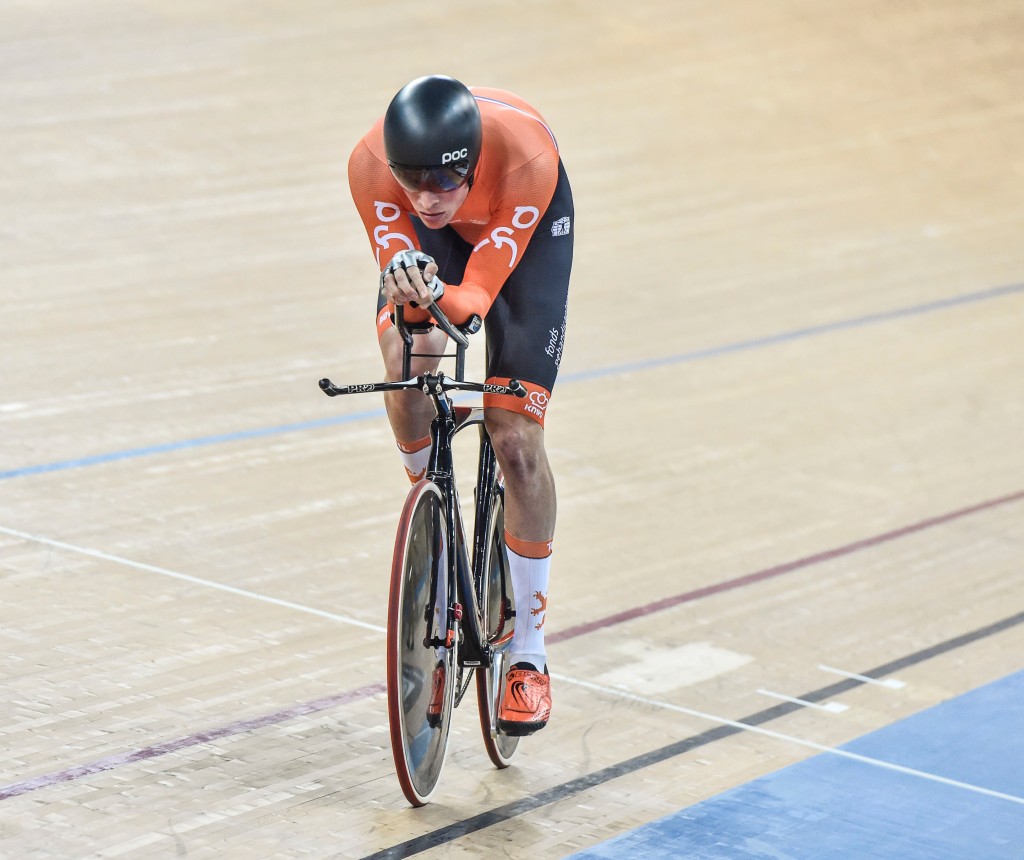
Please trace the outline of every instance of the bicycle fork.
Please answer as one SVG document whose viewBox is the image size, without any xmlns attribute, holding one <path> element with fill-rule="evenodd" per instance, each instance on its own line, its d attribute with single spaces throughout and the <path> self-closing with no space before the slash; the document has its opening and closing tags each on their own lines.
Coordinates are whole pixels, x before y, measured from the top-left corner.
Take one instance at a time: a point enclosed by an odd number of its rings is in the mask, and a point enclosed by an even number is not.
<svg viewBox="0 0 1024 860">
<path fill-rule="evenodd" d="M 435 400 L 437 415 L 431 425 L 432 451 L 426 475 L 440 488 L 444 503 L 445 528 L 443 537 L 444 546 L 436 548 L 433 557 L 439 560 L 436 570 L 432 571 L 431 598 L 428 611 L 426 645 L 432 647 L 459 648 L 459 667 L 489 666 L 491 654 L 478 623 L 479 614 L 467 545 L 464 522 L 461 515 L 452 459 L 452 440 L 458 427 L 451 401 L 439 391 L 425 391 Z M 435 534 L 440 534 L 442 530 L 435 528 Z M 441 445 L 442 433 L 446 437 Z"/>
<path fill-rule="evenodd" d="M 485 577 L 490 553 L 492 509 L 495 503 L 493 492 L 498 471 L 496 458 L 483 424 L 483 410 L 457 409 L 445 394 L 436 378 L 427 376 L 422 389 L 435 403 L 436 415 L 431 424 L 431 454 L 426 473 L 442 492 L 445 529 L 435 528 L 434 533 L 445 543 L 431 554 L 436 561 L 431 576 L 431 598 L 426 619 L 426 646 L 444 649 L 444 660 L 457 664 L 458 677 L 454 705 L 458 706 L 469 685 L 462 682 L 464 669 L 479 670 L 490 669 L 488 694 L 492 703 L 498 702 L 504 681 L 503 655 L 489 644 L 484 615 L 486 595 Z M 457 431 L 476 424 L 481 432 L 472 554 L 471 558 L 454 475 L 452 444 Z M 497 736 L 496 707 L 491 707 L 488 730 L 492 738 Z"/>
</svg>

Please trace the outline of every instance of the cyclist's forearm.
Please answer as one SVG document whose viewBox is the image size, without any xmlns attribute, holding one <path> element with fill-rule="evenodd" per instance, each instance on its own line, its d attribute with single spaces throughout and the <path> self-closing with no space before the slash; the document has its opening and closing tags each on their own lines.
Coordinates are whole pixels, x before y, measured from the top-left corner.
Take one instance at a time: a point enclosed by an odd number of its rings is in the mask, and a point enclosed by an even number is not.
<svg viewBox="0 0 1024 860">
<path fill-rule="evenodd" d="M 454 324 L 461 325 L 468 321 L 474 314 L 485 317 L 493 301 L 494 297 L 481 286 L 470 282 L 465 282 L 458 285 L 448 285 L 444 295 L 437 303 Z"/>
</svg>

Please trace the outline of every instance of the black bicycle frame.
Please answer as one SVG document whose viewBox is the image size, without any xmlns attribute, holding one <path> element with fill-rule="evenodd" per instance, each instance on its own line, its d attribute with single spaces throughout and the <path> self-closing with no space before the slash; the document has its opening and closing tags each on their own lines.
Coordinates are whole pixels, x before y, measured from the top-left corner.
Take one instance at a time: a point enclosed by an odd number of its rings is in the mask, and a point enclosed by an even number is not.
<svg viewBox="0 0 1024 860">
<path fill-rule="evenodd" d="M 434 401 L 437 414 L 431 425 L 431 457 L 425 475 L 439 487 L 444 499 L 447 547 L 456 549 L 447 554 L 447 595 L 454 597 L 447 606 L 447 626 L 442 636 L 435 636 L 433 630 L 428 629 L 427 640 L 433 646 L 451 645 L 461 630 L 464 635 L 459 644 L 459 664 L 467 667 L 490 666 L 491 651 L 481 626 L 482 615 L 477 585 L 483 576 L 486 559 L 486 532 L 494 501 L 490 491 L 497 467 L 492 445 L 483 423 L 483 412 L 480 408 L 457 409 L 432 375 L 425 375 L 424 388 Z M 454 473 L 452 442 L 457 433 L 469 426 L 479 426 L 481 435 L 474 530 L 473 559 L 467 557 L 467 542 Z M 432 574 L 430 606 L 436 605 L 440 571 Z"/>
<path fill-rule="evenodd" d="M 328 379 L 320 379 L 320 387 L 328 396 L 419 389 L 434 401 L 436 413 L 430 428 L 431 452 L 426 475 L 441 489 L 447 526 L 445 537 L 449 549 L 446 576 L 448 604 L 444 629 L 434 633 L 431 610 L 425 620 L 424 644 L 431 647 L 452 646 L 464 634 L 459 644 L 459 665 L 468 667 L 491 666 L 492 652 L 482 625 L 482 583 L 488 554 L 487 529 L 494 506 L 493 488 L 498 468 L 492 444 L 484 425 L 484 413 L 481 407 L 455 407 L 447 392 L 448 388 L 526 397 L 526 389 L 518 380 L 510 380 L 507 385 L 466 382 L 464 378 L 465 356 L 469 336 L 480 329 L 483 320 L 475 314 L 465 325 L 454 326 L 434 303 L 429 309 L 437 324 L 456 345 L 455 354 L 414 353 L 415 333 L 429 331 L 434 325 L 409 326 L 405 321 L 402 305 L 396 308 L 394 324 L 403 342 L 403 381 L 336 386 Z M 472 561 L 467 556 L 467 544 L 454 475 L 452 444 L 455 435 L 468 426 L 479 426 L 480 442 Z M 428 373 L 414 379 L 410 378 L 413 357 L 454 358 L 457 365 L 454 385 L 443 373 Z M 437 606 L 440 570 L 432 572 L 430 608 Z"/>
</svg>

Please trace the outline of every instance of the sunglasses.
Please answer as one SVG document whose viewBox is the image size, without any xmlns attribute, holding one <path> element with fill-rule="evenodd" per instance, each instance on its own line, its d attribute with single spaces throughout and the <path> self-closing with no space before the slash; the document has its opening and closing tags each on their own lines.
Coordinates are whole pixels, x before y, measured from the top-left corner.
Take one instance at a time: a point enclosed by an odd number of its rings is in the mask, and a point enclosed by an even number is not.
<svg viewBox="0 0 1024 860">
<path fill-rule="evenodd" d="M 451 166 L 425 168 L 417 167 L 409 167 L 388 162 L 389 166 L 396 179 L 407 191 L 416 192 L 426 191 L 434 193 L 442 193 L 452 191 L 464 185 L 470 178 L 467 163 L 457 163 Z"/>
</svg>

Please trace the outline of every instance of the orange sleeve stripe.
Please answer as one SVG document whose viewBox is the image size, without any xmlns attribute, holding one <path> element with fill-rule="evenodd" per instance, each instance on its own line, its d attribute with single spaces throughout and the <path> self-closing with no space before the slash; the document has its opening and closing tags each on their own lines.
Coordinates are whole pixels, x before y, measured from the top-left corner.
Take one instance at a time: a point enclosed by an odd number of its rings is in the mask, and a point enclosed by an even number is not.
<svg viewBox="0 0 1024 860">
<path fill-rule="evenodd" d="M 473 314 L 479 314 L 481 318 L 485 318 L 497 294 L 488 292 L 484 287 L 463 280 L 462 284 L 454 285 L 448 285 L 445 294 L 437 303 L 453 323 L 460 325 L 466 323 Z"/>
<path fill-rule="evenodd" d="M 505 535 L 506 546 L 514 553 L 525 558 L 540 559 L 546 558 L 552 554 L 552 540 L 540 541 L 527 541 L 517 538 L 506 530 Z"/>
</svg>

